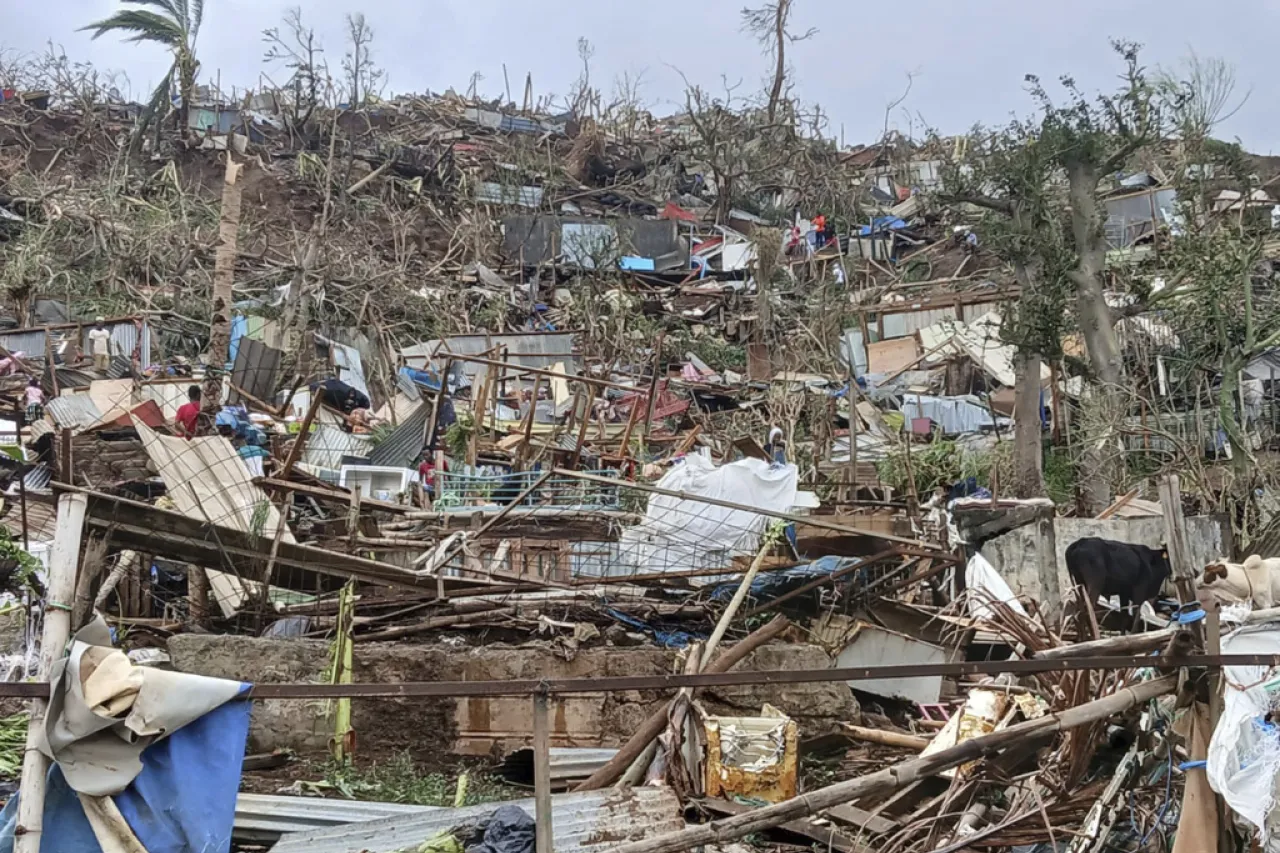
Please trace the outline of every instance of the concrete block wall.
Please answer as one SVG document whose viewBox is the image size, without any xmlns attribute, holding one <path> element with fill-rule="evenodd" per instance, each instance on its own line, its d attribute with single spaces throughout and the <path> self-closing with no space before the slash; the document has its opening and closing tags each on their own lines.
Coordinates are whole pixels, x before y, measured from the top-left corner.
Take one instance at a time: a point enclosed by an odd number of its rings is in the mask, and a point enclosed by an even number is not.
<svg viewBox="0 0 1280 853">
<path fill-rule="evenodd" d="M 1101 520 L 1084 518 L 1055 518 L 1055 533 L 1059 580 L 1064 596 L 1071 586 L 1066 567 L 1065 548 L 1078 539 L 1092 536 L 1151 547 L 1162 547 L 1165 536 L 1165 526 L 1162 518 L 1152 518 L 1114 518 Z M 1003 576 L 1015 593 L 1035 599 L 1040 598 L 1035 561 L 1035 525 L 1028 525 L 990 541 L 980 551 Z M 1187 532 L 1193 565 L 1202 566 L 1230 552 L 1230 535 L 1223 519 L 1215 516 L 1195 516 L 1186 519 Z"/>
<path fill-rule="evenodd" d="M 675 672 L 675 651 L 650 647 L 582 649 L 570 661 L 545 642 L 518 646 L 494 645 L 472 648 L 370 642 L 356 647 L 354 682 L 393 682 L 510 680 L 546 677 L 600 677 L 657 675 Z M 352 710 L 358 753 L 378 755 L 407 749 L 420 757 L 450 753 L 470 755 L 500 754 L 531 741 L 531 703 L 527 697 L 495 698 L 353 699 Z M 171 638 L 167 646 L 176 670 L 259 683 L 320 682 L 328 661 L 328 646 L 324 641 L 183 634 Z M 712 714 L 755 715 L 766 702 L 798 719 L 802 736 L 826 733 L 839 721 L 857 721 L 859 708 L 847 685 L 838 683 L 718 688 L 701 691 L 698 698 Z M 553 746 L 617 747 L 669 696 L 664 692 L 631 692 L 566 696 L 552 701 Z M 307 755 L 324 752 L 332 730 L 321 702 L 262 700 L 254 704 L 249 749 L 257 753 L 285 747 Z M 825 668 L 833 665 L 825 650 L 813 645 L 774 644 L 759 650 L 738 667 L 745 670 L 787 670 Z"/>
</svg>

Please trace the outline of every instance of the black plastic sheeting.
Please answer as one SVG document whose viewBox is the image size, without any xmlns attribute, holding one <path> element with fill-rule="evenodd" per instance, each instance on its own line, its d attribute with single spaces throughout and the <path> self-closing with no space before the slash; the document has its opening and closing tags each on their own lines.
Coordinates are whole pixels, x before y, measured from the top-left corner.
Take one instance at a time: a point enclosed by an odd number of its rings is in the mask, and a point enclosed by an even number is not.
<svg viewBox="0 0 1280 853">
<path fill-rule="evenodd" d="M 466 846 L 467 853 L 535 853 L 535 820 L 518 806 L 506 805 L 498 808 L 484 826 L 482 841 Z"/>
</svg>

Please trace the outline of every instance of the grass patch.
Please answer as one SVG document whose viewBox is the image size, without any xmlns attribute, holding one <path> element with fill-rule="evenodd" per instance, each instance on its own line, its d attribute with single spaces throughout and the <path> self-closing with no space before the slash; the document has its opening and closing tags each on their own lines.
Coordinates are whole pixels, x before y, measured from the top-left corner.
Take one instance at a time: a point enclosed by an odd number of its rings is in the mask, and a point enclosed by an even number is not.
<svg viewBox="0 0 1280 853">
<path fill-rule="evenodd" d="M 461 767 L 457 773 L 422 772 L 406 751 L 387 760 L 364 767 L 331 765 L 327 767 L 323 781 L 307 785 L 318 791 L 331 791 L 350 799 L 448 807 L 454 806 L 459 793 L 459 782 L 465 775 L 465 782 L 462 786 L 462 805 L 472 805 L 516 799 L 529 794 L 508 784 L 482 767 Z"/>
</svg>

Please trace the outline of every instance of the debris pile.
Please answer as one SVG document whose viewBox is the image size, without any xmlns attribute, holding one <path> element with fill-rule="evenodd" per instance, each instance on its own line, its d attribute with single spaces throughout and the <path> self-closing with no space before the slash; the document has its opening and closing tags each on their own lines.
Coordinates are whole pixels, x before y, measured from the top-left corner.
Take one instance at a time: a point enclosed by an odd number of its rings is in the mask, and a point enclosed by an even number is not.
<svg viewBox="0 0 1280 853">
<path fill-rule="evenodd" d="M 605 849 L 659 853 L 759 839 L 770 844 L 861 851 L 1214 849 L 1233 833 L 1270 838 L 1270 789 L 1280 756 L 1274 725 L 1278 530 L 1262 459 L 1275 442 L 1273 344 L 1221 349 L 1240 363 L 1207 376 L 1179 352 L 1227 321 L 1194 319 L 1167 261 L 1208 279 L 1177 206 L 1187 183 L 1160 145 L 1121 157 L 1093 181 L 1107 244 L 1093 273 L 1126 388 L 1099 370 L 1092 325 L 1063 326 L 1067 298 L 1036 277 L 1082 275 L 1039 243 L 1034 263 L 1010 248 L 1009 228 L 1067 205 L 989 197 L 997 155 L 980 136 L 840 147 L 763 108 L 731 109 L 694 90 L 683 113 L 544 109 L 445 93 L 300 112 L 283 91 L 226 99 L 208 91 L 181 110 L 182 132 L 138 140 L 133 106 L 45 97 L 0 100 L 0 409 L 2 611 L 14 697 L 28 676 L 52 682 L 51 703 L 35 707 L 22 793 L 5 811 L 9 835 L 39 834 L 39 801 L 96 839 L 164 799 L 144 750 L 135 782 L 96 787 L 74 771 L 57 719 L 153 739 L 131 695 L 217 686 L 217 700 L 178 716 L 172 750 L 255 701 L 225 741 L 258 756 L 242 772 L 276 793 L 245 793 L 206 839 L 302 851 Z M 396 750 L 479 759 L 528 801 L 470 803 L 464 775 L 449 803 L 313 802 L 292 795 L 324 761 L 348 770 Z M 1259 239 L 1245 269 L 1251 323 L 1268 310 L 1272 240 Z M 1271 197 L 1217 186 L 1207 215 L 1242 215 Z M 52 672 L 39 656 L 75 637 L 70 658 Z M 1008 212 L 1015 225 L 997 225 L 978 210 Z M 290 786 L 256 766 L 295 773 Z"/>
</svg>

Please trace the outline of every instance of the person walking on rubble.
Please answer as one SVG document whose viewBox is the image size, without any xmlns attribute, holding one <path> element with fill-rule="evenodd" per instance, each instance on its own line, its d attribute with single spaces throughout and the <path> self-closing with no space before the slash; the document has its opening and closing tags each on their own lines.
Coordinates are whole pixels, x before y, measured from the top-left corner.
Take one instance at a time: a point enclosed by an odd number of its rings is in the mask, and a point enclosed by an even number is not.
<svg viewBox="0 0 1280 853">
<path fill-rule="evenodd" d="M 90 348 L 94 369 L 100 372 L 105 372 L 109 366 L 111 354 L 110 350 L 111 334 L 104 326 L 105 321 L 102 316 L 98 316 L 95 321 L 95 326 L 88 334 Z"/>
</svg>

